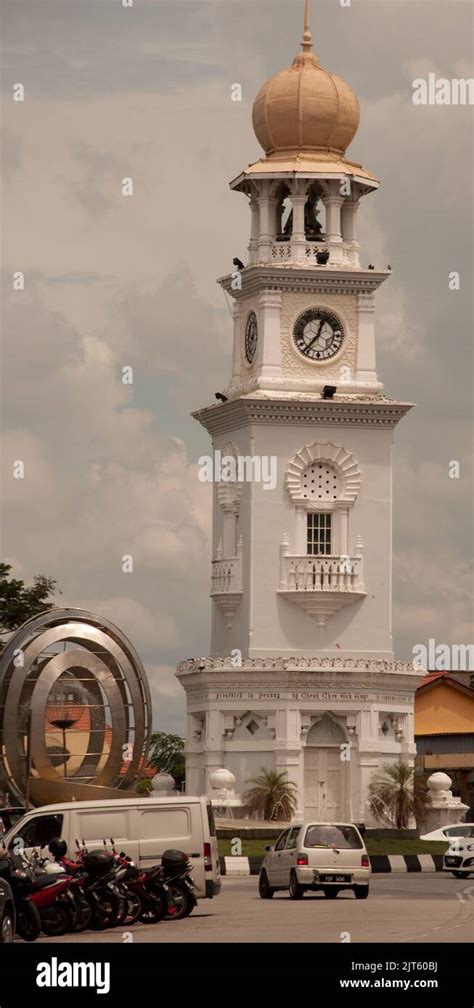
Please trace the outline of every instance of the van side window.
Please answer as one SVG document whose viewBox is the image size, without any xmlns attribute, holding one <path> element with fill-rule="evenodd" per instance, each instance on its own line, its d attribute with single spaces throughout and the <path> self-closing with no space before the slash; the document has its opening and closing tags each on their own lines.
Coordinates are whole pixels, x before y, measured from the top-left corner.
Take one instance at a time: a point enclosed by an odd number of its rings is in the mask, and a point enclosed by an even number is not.
<svg viewBox="0 0 474 1008">
<path fill-rule="evenodd" d="M 53 839 L 61 837 L 63 818 L 62 814 L 56 815 L 47 815 L 35 817 L 23 826 L 11 840 L 9 847 L 12 848 L 16 840 L 21 837 L 26 848 L 46 846 Z"/>
</svg>

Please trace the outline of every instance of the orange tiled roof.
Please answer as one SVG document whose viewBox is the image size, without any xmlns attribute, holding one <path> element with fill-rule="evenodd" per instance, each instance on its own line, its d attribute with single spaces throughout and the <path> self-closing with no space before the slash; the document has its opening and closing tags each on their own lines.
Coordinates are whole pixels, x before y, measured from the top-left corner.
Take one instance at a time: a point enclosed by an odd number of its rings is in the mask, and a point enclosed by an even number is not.
<svg viewBox="0 0 474 1008">
<path fill-rule="evenodd" d="M 418 684 L 417 689 L 418 689 L 437 679 L 441 678 L 450 679 L 451 675 L 449 672 L 442 671 L 438 672 L 427 673 L 424 677 Z"/>
</svg>

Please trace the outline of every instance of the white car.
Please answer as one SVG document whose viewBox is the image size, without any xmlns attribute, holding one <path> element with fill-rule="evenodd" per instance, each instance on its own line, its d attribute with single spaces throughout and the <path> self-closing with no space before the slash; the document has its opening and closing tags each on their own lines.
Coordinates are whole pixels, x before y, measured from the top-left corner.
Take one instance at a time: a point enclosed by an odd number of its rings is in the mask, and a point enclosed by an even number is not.
<svg viewBox="0 0 474 1008">
<path fill-rule="evenodd" d="M 448 825 L 421 836 L 420 839 L 426 841 L 441 841 L 445 840 L 448 841 L 454 837 L 469 837 L 474 836 L 474 823 L 461 823 L 452 825 Z"/>
<path fill-rule="evenodd" d="M 291 899 L 301 899 L 307 890 L 321 890 L 327 898 L 335 898 L 340 890 L 351 889 L 358 900 L 367 898 L 369 891 L 370 863 L 361 834 L 354 824 L 340 823 L 334 824 L 310 822 L 289 827 L 280 835 L 274 847 L 266 847 L 267 852 L 262 864 L 259 877 L 259 893 L 262 899 L 270 899 L 277 890 L 288 890 Z"/>
<path fill-rule="evenodd" d="M 468 878 L 470 874 L 474 874 L 474 826 L 471 826 L 469 834 L 458 837 L 451 837 L 449 847 L 443 857 L 443 871 L 450 872 L 457 878 Z"/>
</svg>

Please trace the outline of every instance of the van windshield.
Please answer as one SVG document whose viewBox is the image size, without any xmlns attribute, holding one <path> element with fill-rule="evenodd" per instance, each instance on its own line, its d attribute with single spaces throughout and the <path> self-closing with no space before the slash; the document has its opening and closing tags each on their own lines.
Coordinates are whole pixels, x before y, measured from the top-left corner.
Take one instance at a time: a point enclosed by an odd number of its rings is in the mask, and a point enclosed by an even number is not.
<svg viewBox="0 0 474 1008">
<path fill-rule="evenodd" d="M 61 837 L 62 830 L 63 816 L 59 814 L 51 814 L 34 817 L 22 826 L 9 841 L 9 848 L 15 848 L 15 841 L 21 838 L 24 847 L 28 848 L 33 847 L 40 847 L 48 845 L 52 839 Z"/>
<path fill-rule="evenodd" d="M 361 839 L 354 827 L 346 825 L 332 825 L 315 825 L 307 827 L 304 843 L 304 847 L 308 848 L 321 847 L 331 847 L 341 849 L 359 849 L 363 847 Z"/>
</svg>

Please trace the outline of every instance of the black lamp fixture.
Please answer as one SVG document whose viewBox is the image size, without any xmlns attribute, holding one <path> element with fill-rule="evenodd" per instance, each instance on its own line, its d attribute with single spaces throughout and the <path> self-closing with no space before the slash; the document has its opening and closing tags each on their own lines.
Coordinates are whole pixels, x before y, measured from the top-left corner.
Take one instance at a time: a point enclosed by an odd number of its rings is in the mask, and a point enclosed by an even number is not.
<svg viewBox="0 0 474 1008">
<path fill-rule="evenodd" d="M 322 392 L 322 399 L 333 399 L 334 396 L 337 390 L 337 386 L 325 385 Z"/>
</svg>

